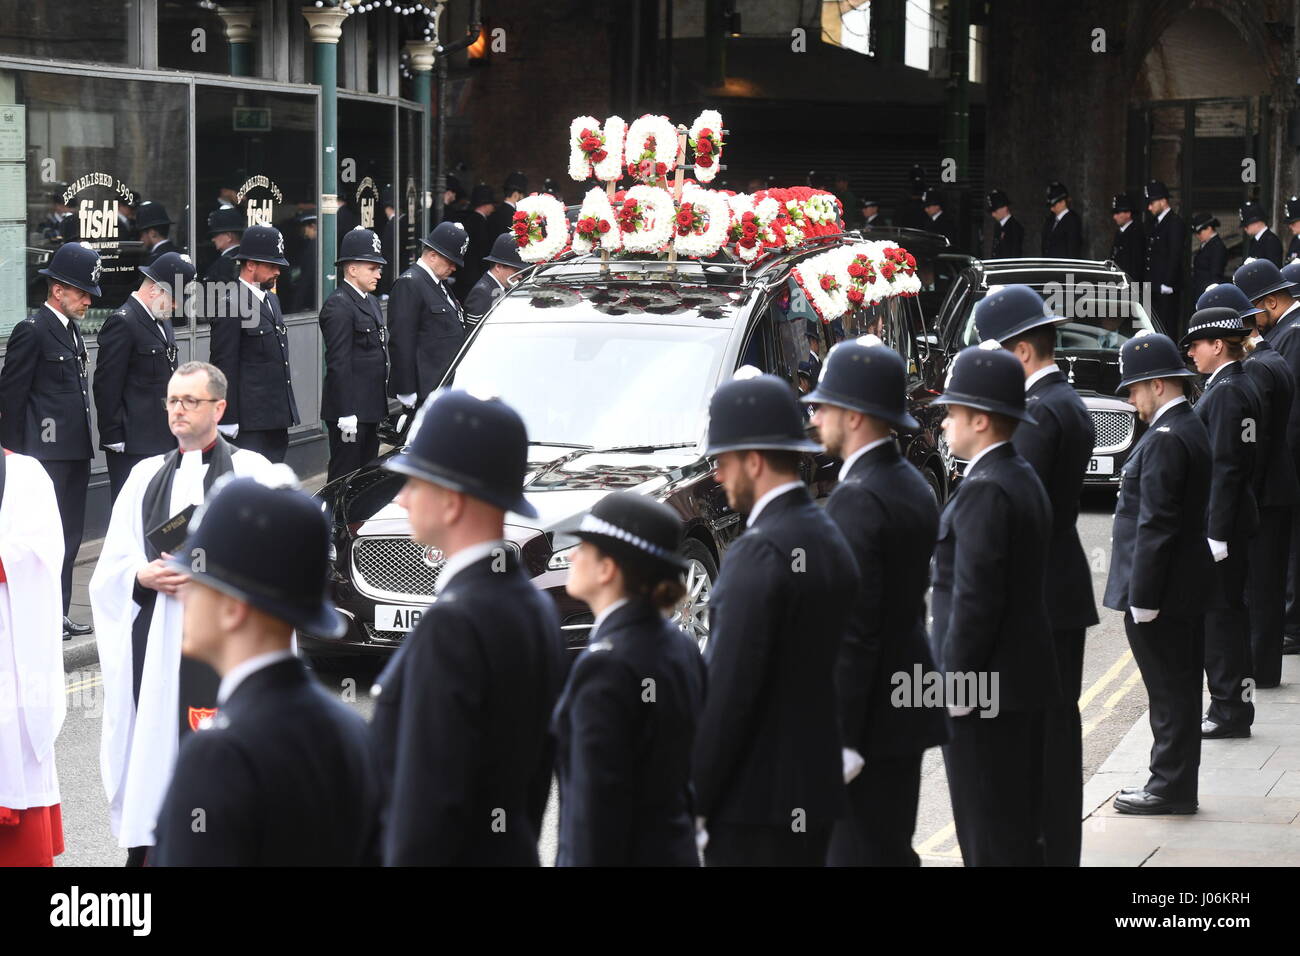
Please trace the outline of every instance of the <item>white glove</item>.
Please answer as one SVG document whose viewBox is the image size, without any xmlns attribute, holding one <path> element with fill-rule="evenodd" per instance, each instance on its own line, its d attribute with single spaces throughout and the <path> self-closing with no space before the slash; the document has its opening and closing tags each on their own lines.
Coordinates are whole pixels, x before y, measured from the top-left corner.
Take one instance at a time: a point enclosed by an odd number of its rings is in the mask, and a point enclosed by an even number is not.
<svg viewBox="0 0 1300 956">
<path fill-rule="evenodd" d="M 124 442 L 118 442 L 114 443 L 110 443 L 105 447 L 109 450 L 118 453 L 124 453 L 125 449 L 125 445 Z"/>
<path fill-rule="evenodd" d="M 859 752 L 851 748 L 842 748 L 842 763 L 844 780 L 847 785 L 862 771 L 865 762 Z"/>
<path fill-rule="evenodd" d="M 398 395 L 397 398 L 403 406 L 412 408 L 416 406 L 417 397 L 416 393 L 408 393 L 410 394 Z"/>
<path fill-rule="evenodd" d="M 950 716 L 957 717 L 965 716 L 973 712 L 974 708 L 970 706 L 965 706 L 949 705 L 947 708 Z"/>
<path fill-rule="evenodd" d="M 1136 623 L 1148 623 L 1154 621 L 1160 613 L 1158 609 L 1146 609 L 1130 606 L 1130 614 Z"/>
<path fill-rule="evenodd" d="M 1207 539 L 1214 561 L 1217 563 L 1227 558 L 1229 554 L 1227 542 L 1209 538 Z"/>
<path fill-rule="evenodd" d="M 701 817 L 696 817 L 696 840 L 697 850 L 701 853 L 703 853 L 707 845 L 709 837 L 705 825 L 705 818 Z"/>
<path fill-rule="evenodd" d="M 218 424 L 218 431 L 225 437 L 232 440 L 238 437 L 239 424 Z"/>
<path fill-rule="evenodd" d="M 1160 288 L 1161 294 L 1166 294 L 1164 295 L 1172 294 L 1174 290 L 1168 285 L 1161 284 Z"/>
<path fill-rule="evenodd" d="M 345 440 L 350 436 L 355 437 L 358 429 L 358 420 L 355 414 L 350 416 L 340 417 L 337 421 L 337 427 L 344 436 Z"/>
</svg>

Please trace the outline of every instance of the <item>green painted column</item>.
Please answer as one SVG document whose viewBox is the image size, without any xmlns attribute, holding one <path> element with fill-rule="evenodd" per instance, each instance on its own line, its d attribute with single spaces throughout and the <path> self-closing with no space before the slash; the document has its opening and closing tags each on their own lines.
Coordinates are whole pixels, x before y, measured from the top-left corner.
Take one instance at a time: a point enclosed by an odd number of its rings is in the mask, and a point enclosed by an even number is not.
<svg viewBox="0 0 1300 956">
<path fill-rule="evenodd" d="M 415 98 L 422 108 L 421 140 L 420 145 L 421 220 L 420 236 L 426 236 L 432 227 L 429 221 L 430 211 L 423 201 L 423 196 L 434 190 L 434 185 L 430 180 L 430 160 L 432 136 L 432 101 L 431 82 L 435 51 L 435 46 L 431 41 L 406 43 L 411 68 L 414 74 L 414 88 Z M 435 194 L 435 206 L 438 199 Z"/>
<path fill-rule="evenodd" d="M 223 22 L 225 34 L 229 47 L 230 75 L 239 77 L 251 75 L 252 69 L 254 30 L 256 11 L 253 7 L 245 5 L 219 7 L 217 11 Z"/>
<path fill-rule="evenodd" d="M 318 210 L 318 248 L 321 259 L 320 278 L 321 303 L 336 288 L 336 276 L 333 264 L 337 250 L 338 169 L 337 100 L 337 47 L 346 13 L 337 7 L 303 7 L 302 12 L 309 25 L 310 38 L 314 49 L 315 78 L 321 89 L 321 165 L 320 206 Z"/>
</svg>

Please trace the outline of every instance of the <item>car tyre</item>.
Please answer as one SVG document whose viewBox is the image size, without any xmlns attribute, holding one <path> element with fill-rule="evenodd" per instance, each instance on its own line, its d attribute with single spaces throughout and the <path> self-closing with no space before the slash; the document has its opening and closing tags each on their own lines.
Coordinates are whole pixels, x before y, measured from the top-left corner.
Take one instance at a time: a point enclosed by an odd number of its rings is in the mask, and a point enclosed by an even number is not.
<svg viewBox="0 0 1300 956">
<path fill-rule="evenodd" d="M 687 538 L 683 545 L 682 554 L 689 566 L 684 576 L 687 594 L 670 621 L 694 639 L 702 654 L 706 648 L 709 637 L 709 607 L 713 587 L 718 575 L 717 565 L 709 549 L 697 539 Z"/>
</svg>

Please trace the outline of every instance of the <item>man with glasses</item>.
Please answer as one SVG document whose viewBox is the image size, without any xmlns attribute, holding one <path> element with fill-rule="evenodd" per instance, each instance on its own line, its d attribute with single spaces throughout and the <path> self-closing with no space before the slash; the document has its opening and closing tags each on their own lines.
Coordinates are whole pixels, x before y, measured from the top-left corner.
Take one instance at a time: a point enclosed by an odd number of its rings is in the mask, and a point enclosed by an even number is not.
<svg viewBox="0 0 1300 956">
<path fill-rule="evenodd" d="M 138 290 L 131 293 L 124 304 L 107 319 L 98 336 L 99 347 L 93 384 L 101 448 L 105 449 L 112 498 L 115 502 L 133 467 L 147 457 L 164 453 L 176 447 L 162 402 L 166 395 L 168 381 L 178 362 L 178 352 L 171 317 L 184 297 L 186 286 L 194 280 L 197 271 L 187 255 L 171 252 L 139 270 L 145 276 Z"/>
<path fill-rule="evenodd" d="M 176 443 L 168 453 L 144 459 L 132 469 L 114 505 L 103 547 L 89 586 L 105 692 L 100 757 L 113 834 L 128 852 L 127 865 L 141 865 L 154 839 L 155 819 L 169 780 L 180 737 L 214 714 L 219 680 L 210 666 L 181 657 L 182 611 L 176 591 L 189 577 L 168 568 L 166 562 L 184 539 L 190 516 L 223 474 L 267 476 L 273 465 L 259 453 L 235 448 L 220 437 L 217 427 L 226 409 L 227 381 L 221 370 L 204 362 L 187 362 L 170 377 L 165 396 L 167 423 Z"/>
</svg>

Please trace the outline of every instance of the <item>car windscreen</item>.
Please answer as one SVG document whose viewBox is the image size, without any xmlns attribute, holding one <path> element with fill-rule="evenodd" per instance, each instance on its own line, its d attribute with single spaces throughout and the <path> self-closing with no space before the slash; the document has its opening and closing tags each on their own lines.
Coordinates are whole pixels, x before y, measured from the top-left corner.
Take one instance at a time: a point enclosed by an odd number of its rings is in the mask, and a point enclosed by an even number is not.
<svg viewBox="0 0 1300 956">
<path fill-rule="evenodd" d="M 488 319 L 454 369 L 453 387 L 499 396 L 523 415 L 530 441 L 602 448 L 690 443 L 700 440 L 705 427 L 708 401 L 718 377 L 730 329 L 675 324 L 566 322 L 504 322 Z"/>
<path fill-rule="evenodd" d="M 1075 295 L 1068 294 L 1070 288 L 1063 286 L 1060 292 L 1051 288 L 1039 288 L 1053 314 L 1067 318 L 1068 322 L 1057 326 L 1056 352 L 1085 351 L 1116 351 L 1140 330 L 1158 331 L 1150 318 L 1150 308 L 1127 289 L 1109 289 L 1095 285 Z M 959 345 L 974 345 L 980 342 L 974 319 L 976 311 L 971 308 Z M 987 294 L 989 290 L 980 290 L 977 300 Z"/>
</svg>

